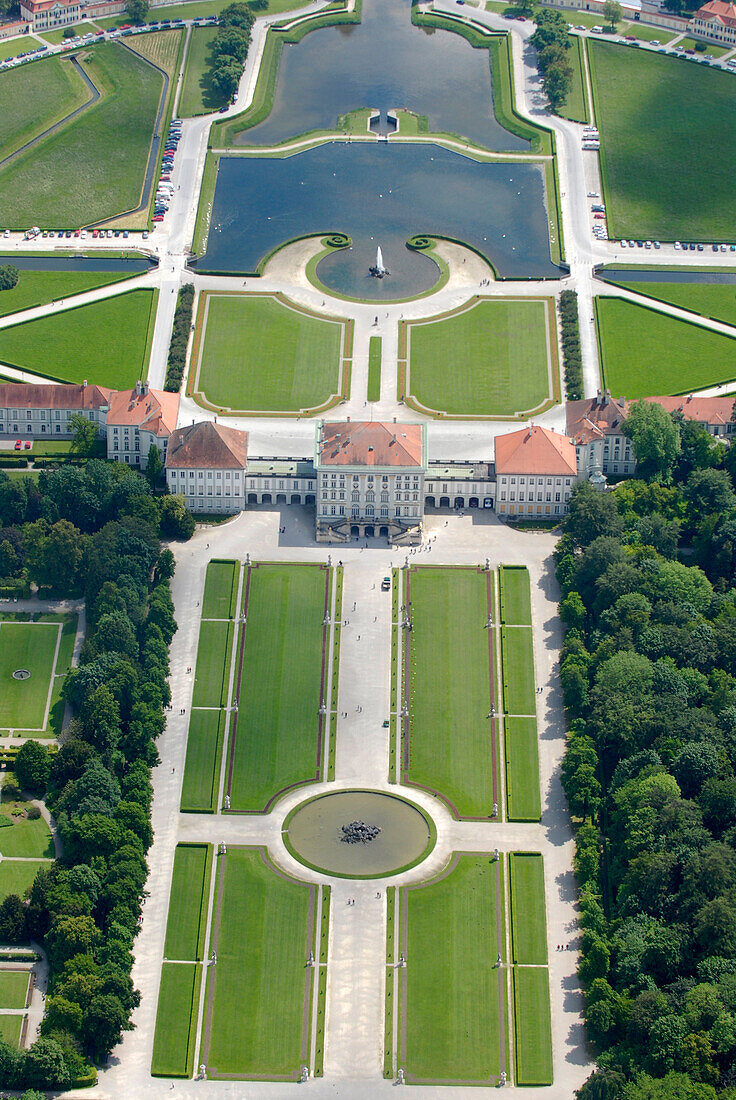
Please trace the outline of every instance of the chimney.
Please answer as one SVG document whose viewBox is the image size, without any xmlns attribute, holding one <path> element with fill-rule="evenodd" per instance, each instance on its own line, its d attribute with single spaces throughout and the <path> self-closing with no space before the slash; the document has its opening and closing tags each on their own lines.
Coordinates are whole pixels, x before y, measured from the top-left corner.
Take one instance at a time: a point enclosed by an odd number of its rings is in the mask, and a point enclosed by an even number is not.
<svg viewBox="0 0 736 1100">
<path fill-rule="evenodd" d="M 610 392 L 606 389 L 603 393 L 603 397 L 602 404 L 605 408 L 610 402 Z"/>
<path fill-rule="evenodd" d="M 84 379 L 82 385 L 82 387 L 83 389 L 87 387 L 88 383 L 87 379 Z"/>
<path fill-rule="evenodd" d="M 143 396 L 147 396 L 149 391 L 149 383 L 147 379 L 141 383 L 141 393 Z"/>
</svg>

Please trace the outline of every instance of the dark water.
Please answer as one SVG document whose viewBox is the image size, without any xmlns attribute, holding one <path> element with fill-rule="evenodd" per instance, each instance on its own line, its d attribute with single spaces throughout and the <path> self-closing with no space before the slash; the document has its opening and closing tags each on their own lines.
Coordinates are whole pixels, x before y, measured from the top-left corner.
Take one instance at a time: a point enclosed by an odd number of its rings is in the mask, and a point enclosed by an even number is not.
<svg viewBox="0 0 736 1100">
<path fill-rule="evenodd" d="M 736 284 L 736 271 L 730 272 L 719 271 L 711 272 L 695 270 L 681 271 L 667 271 L 659 269 L 631 268 L 608 268 L 598 273 L 600 278 L 613 282 L 675 283 L 722 284 Z"/>
<path fill-rule="evenodd" d="M 489 148 L 500 150 L 527 150 L 530 143 L 503 130 L 493 115 L 489 54 L 486 49 L 475 49 L 457 33 L 440 30 L 426 30 L 411 24 L 411 7 L 408 0 L 363 0 L 361 23 L 327 28 L 309 33 L 300 43 L 283 46 L 273 108 L 268 118 L 239 137 L 242 144 L 271 144 L 314 129 L 334 129 L 339 115 L 361 108 L 376 109 L 383 113 L 401 107 L 428 117 L 430 131 L 458 133 Z"/>
<path fill-rule="evenodd" d="M 353 249 L 338 252 L 319 265 L 319 277 L 333 290 L 356 297 L 401 297 L 422 292 L 437 279 L 437 271 L 430 259 L 408 252 L 404 242 L 415 234 L 439 235 L 464 241 L 488 259 L 503 278 L 558 277 L 561 271 L 550 260 L 542 168 L 531 164 L 480 163 L 433 145 L 377 143 L 350 144 L 329 143 L 285 159 L 224 157 L 220 159 L 207 252 L 196 265 L 201 271 L 255 273 L 260 261 L 275 247 L 293 238 L 341 232 L 353 238 Z M 391 276 L 381 281 L 366 278 L 379 244 Z"/>
<path fill-rule="evenodd" d="M 9 264 L 21 270 L 55 271 L 72 272 L 122 272 L 131 274 L 142 273 L 156 267 L 159 262 L 154 258 L 141 257 L 121 258 L 114 258 L 102 256 L 57 256 L 51 257 L 27 255 L 19 256 L 13 253 L 0 254 L 0 263 Z"/>
</svg>

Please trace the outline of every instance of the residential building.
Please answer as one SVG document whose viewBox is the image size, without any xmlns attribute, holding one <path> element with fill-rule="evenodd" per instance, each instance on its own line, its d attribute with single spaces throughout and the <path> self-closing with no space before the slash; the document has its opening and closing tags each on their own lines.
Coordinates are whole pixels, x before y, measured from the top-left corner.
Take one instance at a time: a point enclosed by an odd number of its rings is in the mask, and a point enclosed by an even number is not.
<svg viewBox="0 0 736 1100">
<path fill-rule="evenodd" d="M 169 438 L 176 427 L 179 405 L 179 394 L 149 389 L 148 382 L 138 382 L 133 390 L 112 391 L 107 416 L 107 456 L 110 460 L 124 462 L 145 469 L 151 444 L 155 444 L 165 460 Z"/>
<path fill-rule="evenodd" d="M 728 440 L 732 439 L 736 430 L 736 424 L 733 420 L 735 403 L 733 394 L 729 396 L 717 396 L 707 397 L 691 394 L 687 396 L 658 396 L 646 398 L 648 402 L 655 402 L 661 405 L 669 412 L 680 412 L 685 419 L 696 421 L 713 436 Z"/>
<path fill-rule="evenodd" d="M 613 398 L 608 390 L 598 392 L 596 398 L 568 402 L 566 408 L 566 432 L 575 445 L 578 476 L 589 478 L 595 474 L 602 474 L 608 477 L 631 476 L 635 473 L 636 461 L 631 442 L 624 434 L 626 415 L 626 402 L 624 398 Z"/>
<path fill-rule="evenodd" d="M 722 0 L 709 0 L 695 12 L 689 24 L 689 29 L 693 35 L 724 46 L 736 47 L 736 4 Z"/>
<path fill-rule="evenodd" d="M 421 424 L 347 421 L 318 423 L 314 464 L 317 482 L 316 539 L 323 542 L 347 542 L 354 537 L 382 535 L 398 544 L 420 542 L 424 509 L 424 484 L 427 467 L 425 426 Z"/>
<path fill-rule="evenodd" d="M 495 464 L 497 487 L 496 512 L 504 517 L 557 518 L 563 516 L 567 511 L 572 489 L 578 478 L 575 445 L 567 436 L 532 424 L 526 429 L 495 437 Z"/>
<path fill-rule="evenodd" d="M 204 421 L 174 430 L 170 437 L 166 453 L 165 468 L 167 486 L 171 493 L 184 496 L 188 509 L 194 513 L 234 513 L 244 510 L 245 504 L 248 433 L 209 421 Z"/>
<path fill-rule="evenodd" d="M 32 438 L 46 438 L 69 439 L 73 434 L 69 424 L 73 415 L 81 415 L 98 424 L 98 434 L 104 437 L 107 410 L 112 392 L 109 388 L 86 384 L 86 380 L 82 384 L 24 383 L 0 383 L 0 434 Z"/>
</svg>

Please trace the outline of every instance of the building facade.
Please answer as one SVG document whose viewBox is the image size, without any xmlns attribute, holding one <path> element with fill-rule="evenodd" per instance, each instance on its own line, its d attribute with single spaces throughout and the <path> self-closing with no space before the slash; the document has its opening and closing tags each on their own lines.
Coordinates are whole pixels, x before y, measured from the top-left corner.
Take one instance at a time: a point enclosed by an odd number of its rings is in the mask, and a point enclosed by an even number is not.
<svg viewBox="0 0 736 1100">
<path fill-rule="evenodd" d="M 424 509 L 424 484 L 427 467 L 426 448 L 426 426 L 419 424 L 368 422 L 348 422 L 321 422 L 317 429 L 314 467 L 317 487 L 316 512 L 316 537 L 318 542 L 348 542 L 353 538 L 381 535 L 400 545 L 420 542 Z"/>
<path fill-rule="evenodd" d="M 723 0 L 710 0 L 695 12 L 689 24 L 689 29 L 693 35 L 724 46 L 736 46 L 736 4 L 727 2 Z"/>
<path fill-rule="evenodd" d="M 596 398 L 570 402 L 566 405 L 566 429 L 575 446 L 578 476 L 588 478 L 600 473 L 607 477 L 634 476 L 636 468 L 636 458 L 630 441 L 624 433 L 626 417 L 626 402 L 624 398 L 615 398 L 607 391 L 598 391 Z"/>
<path fill-rule="evenodd" d="M 169 438 L 176 428 L 179 406 L 179 395 L 150 389 L 147 382 L 138 382 L 134 390 L 114 391 L 111 395 L 106 420 L 107 446 L 108 460 L 122 462 L 146 469 L 151 445 L 156 445 L 165 461 Z"/>
<path fill-rule="evenodd" d="M 536 425 L 495 438 L 495 462 L 497 489 L 496 512 L 504 517 L 560 518 L 566 514 L 573 487 L 578 479 L 575 445 L 568 437 Z"/>
<path fill-rule="evenodd" d="M 493 508 L 496 488 L 495 468 L 493 462 L 457 462 L 449 464 L 440 462 L 430 462 L 425 475 L 425 507 L 450 508 Z"/>
<path fill-rule="evenodd" d="M 96 3 L 86 3 L 81 0 L 20 0 L 20 11 L 23 18 L 34 32 L 43 31 L 73 25 L 89 19 L 113 16 L 125 12 L 125 0 L 100 0 Z"/>
<path fill-rule="evenodd" d="M 165 471 L 167 486 L 171 493 L 184 496 L 188 509 L 196 514 L 215 513 L 235 514 L 245 509 L 247 454 L 247 433 L 207 421 L 174 430 L 171 435 L 166 452 Z"/>
<path fill-rule="evenodd" d="M 0 434 L 36 439 L 42 438 L 69 439 L 74 435 L 69 422 L 72 416 L 81 415 L 97 424 L 99 436 L 105 437 L 107 411 L 112 391 L 104 387 L 88 385 L 86 381 L 80 385 L 8 383 L 0 384 Z"/>
</svg>

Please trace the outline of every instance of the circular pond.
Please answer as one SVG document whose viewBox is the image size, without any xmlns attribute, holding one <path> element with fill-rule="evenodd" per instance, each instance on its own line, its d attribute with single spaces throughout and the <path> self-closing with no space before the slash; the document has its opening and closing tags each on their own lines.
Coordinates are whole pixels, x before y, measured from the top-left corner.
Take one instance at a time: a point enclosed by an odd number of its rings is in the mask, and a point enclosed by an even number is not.
<svg viewBox="0 0 736 1100">
<path fill-rule="evenodd" d="M 285 845 L 294 858 L 311 868 L 337 877 L 354 878 L 380 877 L 408 869 L 424 859 L 433 849 L 437 837 L 432 819 L 413 803 L 392 794 L 366 790 L 350 790 L 321 795 L 303 803 L 290 812 L 284 822 L 282 833 Z"/>
</svg>

